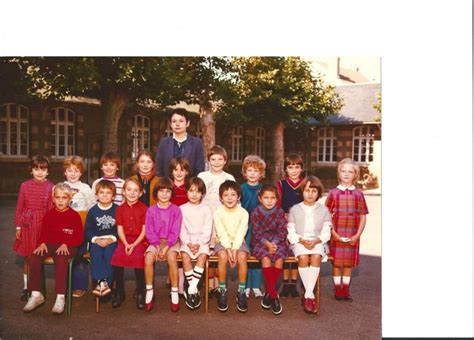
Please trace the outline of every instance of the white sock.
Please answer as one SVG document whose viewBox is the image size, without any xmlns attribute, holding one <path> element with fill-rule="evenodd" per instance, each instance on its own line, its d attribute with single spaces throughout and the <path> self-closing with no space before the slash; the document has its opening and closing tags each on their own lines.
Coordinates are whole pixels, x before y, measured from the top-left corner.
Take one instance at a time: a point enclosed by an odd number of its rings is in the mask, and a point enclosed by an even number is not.
<svg viewBox="0 0 474 340">
<path fill-rule="evenodd" d="M 146 292 L 145 303 L 150 303 L 152 301 L 153 295 L 153 288 L 152 290 L 153 286 L 151 285 L 146 285 Z"/>
<path fill-rule="evenodd" d="M 172 287 L 171 290 L 171 301 L 173 304 L 177 304 L 179 303 L 179 299 L 178 288 L 176 287 Z"/>
<path fill-rule="evenodd" d="M 189 285 L 188 284 L 188 289 L 187 293 L 190 294 L 192 294 L 191 285 L 192 280 L 193 270 L 188 271 L 184 272 L 185 278 L 187 281 Z"/>
<path fill-rule="evenodd" d="M 42 294 L 38 291 L 32 291 L 31 294 L 32 297 L 38 297 Z"/>
<path fill-rule="evenodd" d="M 197 293 L 197 286 L 201 278 L 204 271 L 204 268 L 203 268 L 196 266 L 194 268 L 192 279 L 190 283 L 189 291 L 194 294 Z"/>
<path fill-rule="evenodd" d="M 307 273 L 308 279 L 308 286 L 305 286 L 305 298 L 315 299 L 314 298 L 314 288 L 316 284 L 319 275 L 320 269 L 321 268 L 317 267 L 310 266 L 308 269 L 308 275 Z"/>
<path fill-rule="evenodd" d="M 23 274 L 24 288 L 25 289 L 27 289 L 27 274 Z"/>
<path fill-rule="evenodd" d="M 342 276 L 342 283 L 345 285 L 349 285 L 350 283 L 351 277 L 349 276 Z"/>
<path fill-rule="evenodd" d="M 337 286 L 339 286 L 341 284 L 341 280 L 342 276 L 333 276 L 334 285 Z"/>
<path fill-rule="evenodd" d="M 301 280 L 305 289 L 306 290 L 307 290 L 307 286 L 308 284 L 307 280 L 309 267 L 298 267 L 298 271 L 301 278 Z"/>
<path fill-rule="evenodd" d="M 60 301 L 64 301 L 65 299 L 65 295 L 63 294 L 57 294 L 56 301 L 56 302 Z"/>
</svg>

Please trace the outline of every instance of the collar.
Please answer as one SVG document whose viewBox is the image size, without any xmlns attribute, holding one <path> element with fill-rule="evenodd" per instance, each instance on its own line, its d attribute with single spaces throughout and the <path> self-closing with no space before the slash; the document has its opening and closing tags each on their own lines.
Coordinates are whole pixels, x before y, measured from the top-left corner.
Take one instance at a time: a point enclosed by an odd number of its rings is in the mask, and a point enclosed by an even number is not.
<svg viewBox="0 0 474 340">
<path fill-rule="evenodd" d="M 173 133 L 173 138 L 176 142 L 181 143 L 185 142 L 187 139 L 187 132 L 185 135 L 183 139 L 179 140 L 177 138 L 175 133 Z"/>
<path fill-rule="evenodd" d="M 348 190 L 352 190 L 351 191 L 356 189 L 354 185 L 348 186 L 350 187 L 345 187 L 339 184 L 339 185 L 336 187 L 342 191 Z"/>
</svg>

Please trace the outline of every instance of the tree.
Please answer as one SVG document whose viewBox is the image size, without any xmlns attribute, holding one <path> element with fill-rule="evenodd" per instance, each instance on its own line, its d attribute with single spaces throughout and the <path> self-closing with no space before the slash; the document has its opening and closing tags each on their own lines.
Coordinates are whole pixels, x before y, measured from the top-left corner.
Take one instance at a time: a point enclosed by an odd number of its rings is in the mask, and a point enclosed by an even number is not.
<svg viewBox="0 0 474 340">
<path fill-rule="evenodd" d="M 10 63 L 18 65 L 21 70 L 26 81 L 29 93 L 41 99 L 63 100 L 67 96 L 84 96 L 101 100 L 104 116 L 103 152 L 118 150 L 118 124 L 125 108 L 130 104 L 146 105 L 152 102 L 162 107 L 176 103 L 183 95 L 184 90 L 182 85 L 188 81 L 178 58 L 158 58 L 118 57 L 96 58 L 87 57 L 81 58 L 62 58 L 43 57 L 39 58 L 25 58 L 9 59 Z"/>
<path fill-rule="evenodd" d="M 235 96 L 236 92 L 234 91 L 235 77 L 232 73 L 232 66 L 230 62 L 230 58 L 222 57 L 191 57 L 187 58 L 183 58 L 181 62 L 189 81 L 186 85 L 185 102 L 189 104 L 195 104 L 199 105 L 199 109 L 205 155 L 211 147 L 215 145 L 215 126 L 216 128 L 215 116 L 218 111 L 229 110 L 230 106 L 235 102 Z"/>
<path fill-rule="evenodd" d="M 241 99 L 240 104 L 244 115 L 243 119 L 256 122 L 266 122 L 273 127 L 273 133 L 274 141 L 273 146 L 274 168 L 272 172 L 274 180 L 281 178 L 284 161 L 284 131 L 287 126 L 305 125 L 312 118 L 322 121 L 329 115 L 338 112 L 342 105 L 342 101 L 337 95 L 333 86 L 326 85 L 320 77 L 313 77 L 308 63 L 297 57 L 252 57 L 248 58 L 236 58 L 232 61 L 239 78 L 237 89 Z"/>
</svg>

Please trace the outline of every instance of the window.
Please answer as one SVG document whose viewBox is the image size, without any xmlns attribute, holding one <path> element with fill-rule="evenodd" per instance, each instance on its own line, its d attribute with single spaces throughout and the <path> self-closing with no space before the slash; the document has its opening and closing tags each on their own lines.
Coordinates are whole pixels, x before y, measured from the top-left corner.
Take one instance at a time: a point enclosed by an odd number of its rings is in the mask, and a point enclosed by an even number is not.
<svg viewBox="0 0 474 340">
<path fill-rule="evenodd" d="M 28 120 L 29 114 L 27 107 L 22 105 L 12 103 L 0 106 L 0 156 L 15 157 L 28 156 L 29 132 Z"/>
<path fill-rule="evenodd" d="M 136 155 L 137 155 L 139 150 L 145 149 L 150 150 L 150 119 L 143 115 L 134 115 L 134 123 L 132 129 L 133 148 L 132 153 L 132 159 L 135 159 Z"/>
<path fill-rule="evenodd" d="M 161 122 L 160 129 L 165 132 L 162 135 L 162 137 L 171 137 L 173 136 L 173 132 L 170 125 L 170 121 L 168 120 L 166 120 Z"/>
<path fill-rule="evenodd" d="M 265 155 L 265 129 L 261 128 L 262 127 L 257 127 L 255 133 L 255 153 L 263 159 L 264 159 Z"/>
<path fill-rule="evenodd" d="M 51 147 L 52 157 L 61 158 L 75 154 L 75 113 L 70 109 L 59 107 L 51 110 L 52 119 L 51 122 L 52 127 L 51 140 Z"/>
<path fill-rule="evenodd" d="M 239 126 L 234 128 L 233 127 L 231 134 L 231 156 L 230 161 L 242 161 L 243 157 L 243 127 Z"/>
<path fill-rule="evenodd" d="M 331 128 L 320 128 L 318 131 L 318 152 L 317 150 L 318 158 L 318 162 L 324 163 L 327 162 L 334 162 L 337 160 L 336 153 L 336 139 L 334 135 L 334 128 L 330 127 Z"/>
<path fill-rule="evenodd" d="M 353 159 L 357 162 L 372 162 L 373 160 L 374 132 L 372 126 L 363 126 L 353 129 Z"/>
</svg>

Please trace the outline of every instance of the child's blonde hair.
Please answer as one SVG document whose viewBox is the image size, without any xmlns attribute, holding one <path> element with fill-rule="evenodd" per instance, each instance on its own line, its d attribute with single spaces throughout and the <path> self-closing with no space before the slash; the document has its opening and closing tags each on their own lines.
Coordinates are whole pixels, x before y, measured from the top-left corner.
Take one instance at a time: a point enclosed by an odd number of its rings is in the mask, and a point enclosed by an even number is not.
<svg viewBox="0 0 474 340">
<path fill-rule="evenodd" d="M 148 156 L 152 161 L 154 165 L 152 171 L 153 173 L 155 170 L 155 166 L 156 164 L 154 159 L 152 153 L 148 150 L 143 149 L 138 152 L 134 166 L 134 171 L 138 173 L 139 172 L 138 165 L 139 160 L 141 156 Z"/>
<path fill-rule="evenodd" d="M 52 193 L 53 197 L 58 192 L 62 192 L 66 193 L 69 197 L 70 198 L 72 198 L 73 192 L 72 188 L 66 183 L 62 182 L 60 182 L 53 187 Z"/>
<path fill-rule="evenodd" d="M 265 176 L 266 163 L 263 159 L 256 155 L 249 155 L 244 158 L 242 165 L 242 174 L 246 179 L 246 173 L 245 175 L 246 170 L 250 167 L 252 167 L 258 170 L 262 176 L 261 178 L 262 180 Z"/>
<path fill-rule="evenodd" d="M 360 168 L 359 166 L 353 159 L 349 158 L 345 158 L 338 163 L 337 170 L 337 178 L 338 182 L 340 181 L 339 177 L 339 173 L 342 166 L 342 165 L 347 164 L 349 164 L 353 166 L 355 173 L 354 179 L 352 184 L 355 184 L 357 181 L 359 177 L 360 172 Z"/>
<path fill-rule="evenodd" d="M 83 158 L 79 156 L 68 156 L 63 162 L 63 170 L 65 171 L 72 166 L 76 166 L 78 168 L 82 175 L 84 172 L 85 167 Z"/>
<path fill-rule="evenodd" d="M 123 190 L 125 190 L 128 184 L 131 182 L 135 183 L 138 187 L 140 192 L 143 192 L 143 186 L 141 182 L 136 178 L 132 177 L 130 177 L 126 179 L 123 186 Z"/>
</svg>

